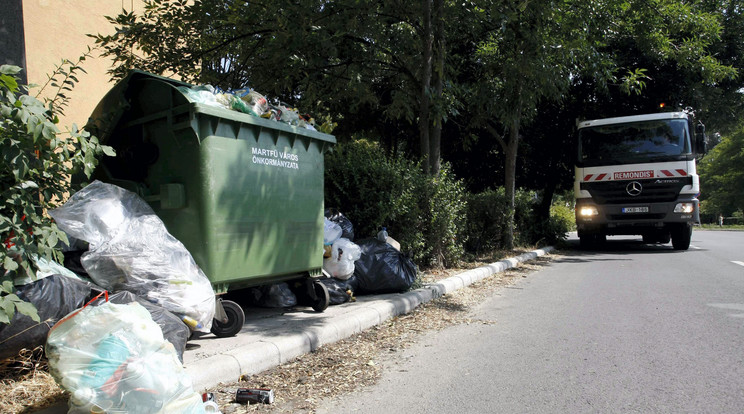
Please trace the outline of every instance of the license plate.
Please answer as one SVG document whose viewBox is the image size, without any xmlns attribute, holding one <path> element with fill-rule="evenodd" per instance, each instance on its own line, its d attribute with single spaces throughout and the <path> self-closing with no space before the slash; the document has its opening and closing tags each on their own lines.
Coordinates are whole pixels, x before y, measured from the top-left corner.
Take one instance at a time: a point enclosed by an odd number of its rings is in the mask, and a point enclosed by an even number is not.
<svg viewBox="0 0 744 414">
<path fill-rule="evenodd" d="M 622 213 L 645 213 L 649 212 L 649 207 L 645 206 L 643 207 L 628 207 L 622 208 Z"/>
</svg>

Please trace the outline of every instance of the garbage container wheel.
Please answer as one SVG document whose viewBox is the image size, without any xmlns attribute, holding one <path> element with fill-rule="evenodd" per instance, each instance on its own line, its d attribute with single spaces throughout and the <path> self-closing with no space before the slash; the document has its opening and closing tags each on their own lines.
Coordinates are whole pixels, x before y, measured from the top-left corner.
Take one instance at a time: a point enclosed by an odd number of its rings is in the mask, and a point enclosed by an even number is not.
<svg viewBox="0 0 744 414">
<path fill-rule="evenodd" d="M 213 320 L 211 331 L 216 337 L 230 337 L 236 335 L 242 328 L 245 322 L 245 315 L 241 307 L 235 302 L 227 300 L 223 300 L 222 305 L 227 316 L 227 322 L 222 322 L 216 319 Z"/>
<path fill-rule="evenodd" d="M 315 293 L 316 298 L 313 299 L 312 308 L 318 312 L 322 312 L 329 307 L 330 299 L 330 295 L 325 285 L 319 282 L 314 282 L 313 286 Z"/>
</svg>

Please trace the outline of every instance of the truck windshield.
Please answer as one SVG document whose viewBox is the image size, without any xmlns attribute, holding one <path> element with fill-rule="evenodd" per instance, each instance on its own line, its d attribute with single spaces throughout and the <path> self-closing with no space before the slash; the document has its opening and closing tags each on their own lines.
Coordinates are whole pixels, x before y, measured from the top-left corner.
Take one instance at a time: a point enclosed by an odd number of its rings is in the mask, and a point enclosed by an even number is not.
<svg viewBox="0 0 744 414">
<path fill-rule="evenodd" d="M 687 119 L 667 119 L 588 127 L 579 130 L 579 159 L 582 164 L 588 166 L 627 163 L 640 163 L 679 159 L 679 157 L 691 153 Z"/>
</svg>

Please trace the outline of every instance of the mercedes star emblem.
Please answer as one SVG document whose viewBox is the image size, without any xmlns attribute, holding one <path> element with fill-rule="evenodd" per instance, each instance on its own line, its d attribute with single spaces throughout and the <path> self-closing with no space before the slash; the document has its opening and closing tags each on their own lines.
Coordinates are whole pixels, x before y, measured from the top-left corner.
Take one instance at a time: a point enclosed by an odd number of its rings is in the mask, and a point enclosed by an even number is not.
<svg viewBox="0 0 744 414">
<path fill-rule="evenodd" d="M 633 181 L 626 185 L 626 191 L 629 195 L 634 197 L 640 195 L 642 191 L 642 186 L 640 182 L 636 181 Z"/>
</svg>

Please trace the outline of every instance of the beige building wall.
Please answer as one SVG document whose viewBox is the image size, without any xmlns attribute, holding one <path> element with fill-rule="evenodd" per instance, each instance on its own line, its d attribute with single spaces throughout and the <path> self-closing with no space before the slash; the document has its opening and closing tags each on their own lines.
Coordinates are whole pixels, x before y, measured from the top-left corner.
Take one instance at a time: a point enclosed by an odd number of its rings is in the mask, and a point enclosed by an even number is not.
<svg viewBox="0 0 744 414">
<path fill-rule="evenodd" d="M 87 46 L 94 47 L 94 41 L 86 34 L 109 34 L 114 32 L 114 26 L 107 21 L 105 16 L 115 16 L 123 10 L 142 11 L 143 0 L 22 0 L 28 84 L 42 85 L 48 80 L 48 76 L 64 58 L 74 62 L 87 51 Z M 101 99 L 114 83 L 106 72 L 111 66 L 111 59 L 99 57 L 99 53 L 94 50 L 93 55 L 81 65 L 87 73 L 80 73 L 77 77 L 79 81 L 72 92 L 67 94 L 71 99 L 59 126 L 63 131 L 74 123 L 81 127 L 86 123 L 92 111 Z M 38 93 L 38 88 L 30 91 L 32 96 Z M 46 92 L 53 93 L 48 86 Z"/>
</svg>

